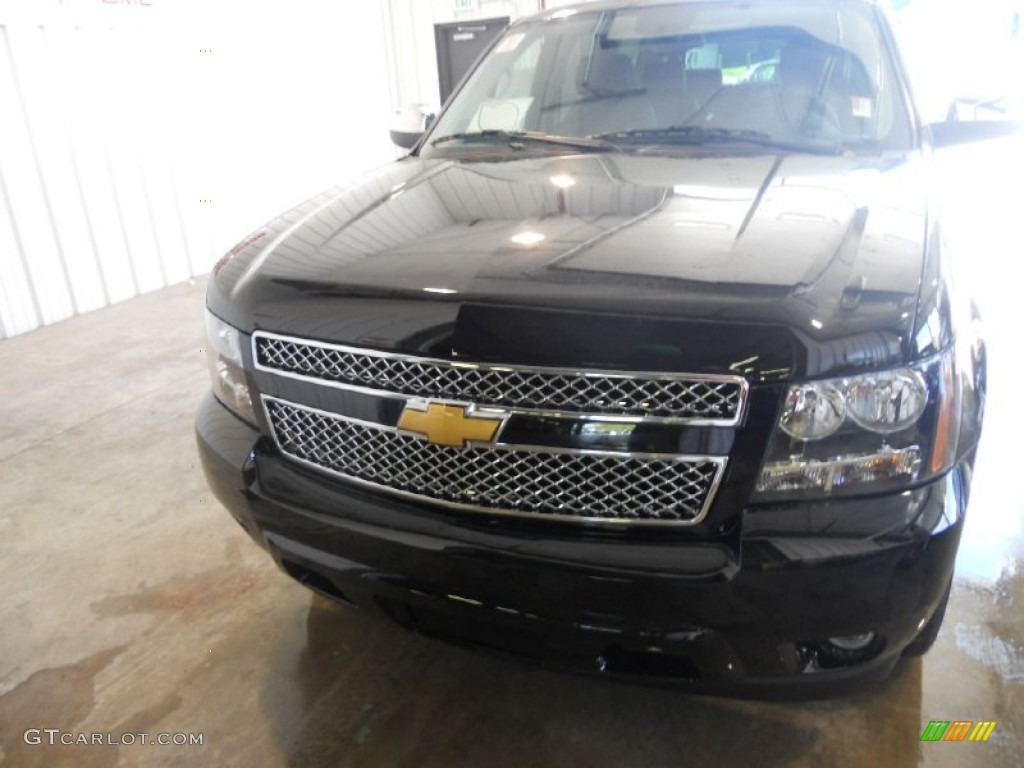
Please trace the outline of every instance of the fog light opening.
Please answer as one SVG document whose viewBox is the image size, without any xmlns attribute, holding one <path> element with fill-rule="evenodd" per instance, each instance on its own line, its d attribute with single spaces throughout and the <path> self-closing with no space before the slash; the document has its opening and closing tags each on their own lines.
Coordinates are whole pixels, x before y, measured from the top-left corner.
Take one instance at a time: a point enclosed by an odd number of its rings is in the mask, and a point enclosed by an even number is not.
<svg viewBox="0 0 1024 768">
<path fill-rule="evenodd" d="M 850 666 L 864 662 L 876 657 L 883 649 L 885 644 L 883 639 L 874 632 L 867 632 L 850 635 L 830 637 L 815 644 L 815 662 L 813 666 L 819 669 L 834 669 Z"/>
</svg>

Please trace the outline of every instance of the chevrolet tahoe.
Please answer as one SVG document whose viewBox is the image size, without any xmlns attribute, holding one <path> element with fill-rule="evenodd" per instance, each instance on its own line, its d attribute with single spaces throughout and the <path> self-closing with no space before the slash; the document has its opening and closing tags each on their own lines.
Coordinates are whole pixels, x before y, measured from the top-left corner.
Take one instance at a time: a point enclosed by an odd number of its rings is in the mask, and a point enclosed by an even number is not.
<svg viewBox="0 0 1024 768">
<path fill-rule="evenodd" d="M 964 521 L 984 403 L 985 352 L 977 313 L 948 248 L 934 196 L 933 152 L 956 128 L 923 125 L 885 13 L 867 0 L 593 1 L 515 22 L 493 43 L 436 118 L 396 138 L 412 150 L 402 159 L 307 201 L 248 236 L 216 264 L 206 298 L 213 385 L 195 419 L 200 453 L 210 486 L 235 519 L 287 574 L 326 598 L 383 615 L 427 635 L 531 658 L 553 667 L 704 692 L 751 696 L 840 694 L 885 677 L 901 659 L 927 651 L 941 625 Z"/>
</svg>

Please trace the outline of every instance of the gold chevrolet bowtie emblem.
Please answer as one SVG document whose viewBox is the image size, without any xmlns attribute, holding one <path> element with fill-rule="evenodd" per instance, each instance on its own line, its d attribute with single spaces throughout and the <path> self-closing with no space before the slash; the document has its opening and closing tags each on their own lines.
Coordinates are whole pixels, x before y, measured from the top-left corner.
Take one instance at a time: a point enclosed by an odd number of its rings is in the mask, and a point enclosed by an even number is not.
<svg viewBox="0 0 1024 768">
<path fill-rule="evenodd" d="M 463 406 L 448 405 L 440 403 L 430 403 L 425 411 L 415 408 L 410 404 L 405 407 L 398 424 L 399 429 L 423 435 L 433 444 L 464 448 L 469 441 L 489 442 L 494 439 L 503 420 L 499 418 L 484 417 L 467 414 L 467 408 Z"/>
</svg>

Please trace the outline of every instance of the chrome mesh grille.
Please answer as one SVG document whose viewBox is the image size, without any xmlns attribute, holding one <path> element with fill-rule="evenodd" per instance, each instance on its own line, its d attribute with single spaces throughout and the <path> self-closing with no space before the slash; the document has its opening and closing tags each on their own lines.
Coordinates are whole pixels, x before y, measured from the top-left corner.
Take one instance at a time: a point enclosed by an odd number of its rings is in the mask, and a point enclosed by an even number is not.
<svg viewBox="0 0 1024 768">
<path fill-rule="evenodd" d="M 368 352 L 347 347 L 307 342 L 257 333 L 254 348 L 258 368 L 422 398 L 434 398 L 521 409 L 575 412 L 591 414 L 613 414 L 734 424 L 742 411 L 744 391 L 742 380 L 732 377 L 707 377 L 652 373 L 633 374 L 563 371 L 556 369 L 466 364 Z"/>
<path fill-rule="evenodd" d="M 289 456 L 341 476 L 424 499 L 498 513 L 529 514 L 554 519 L 593 519 L 623 522 L 696 523 L 704 516 L 724 466 L 724 458 L 638 457 L 622 455 L 566 453 L 494 447 L 453 448 L 436 445 L 386 428 L 367 425 L 271 398 L 263 398 L 278 446 Z"/>
</svg>

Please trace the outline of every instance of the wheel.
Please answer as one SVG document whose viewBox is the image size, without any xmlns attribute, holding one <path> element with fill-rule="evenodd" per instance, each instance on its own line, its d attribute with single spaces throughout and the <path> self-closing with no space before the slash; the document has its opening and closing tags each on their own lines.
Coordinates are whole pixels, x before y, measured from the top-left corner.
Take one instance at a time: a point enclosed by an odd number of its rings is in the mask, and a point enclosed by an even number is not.
<svg viewBox="0 0 1024 768">
<path fill-rule="evenodd" d="M 952 580 L 945 590 L 943 598 L 930 619 L 917 636 L 903 651 L 903 656 L 910 658 L 923 656 L 934 644 L 938 636 L 946 611 L 951 591 Z"/>
</svg>

